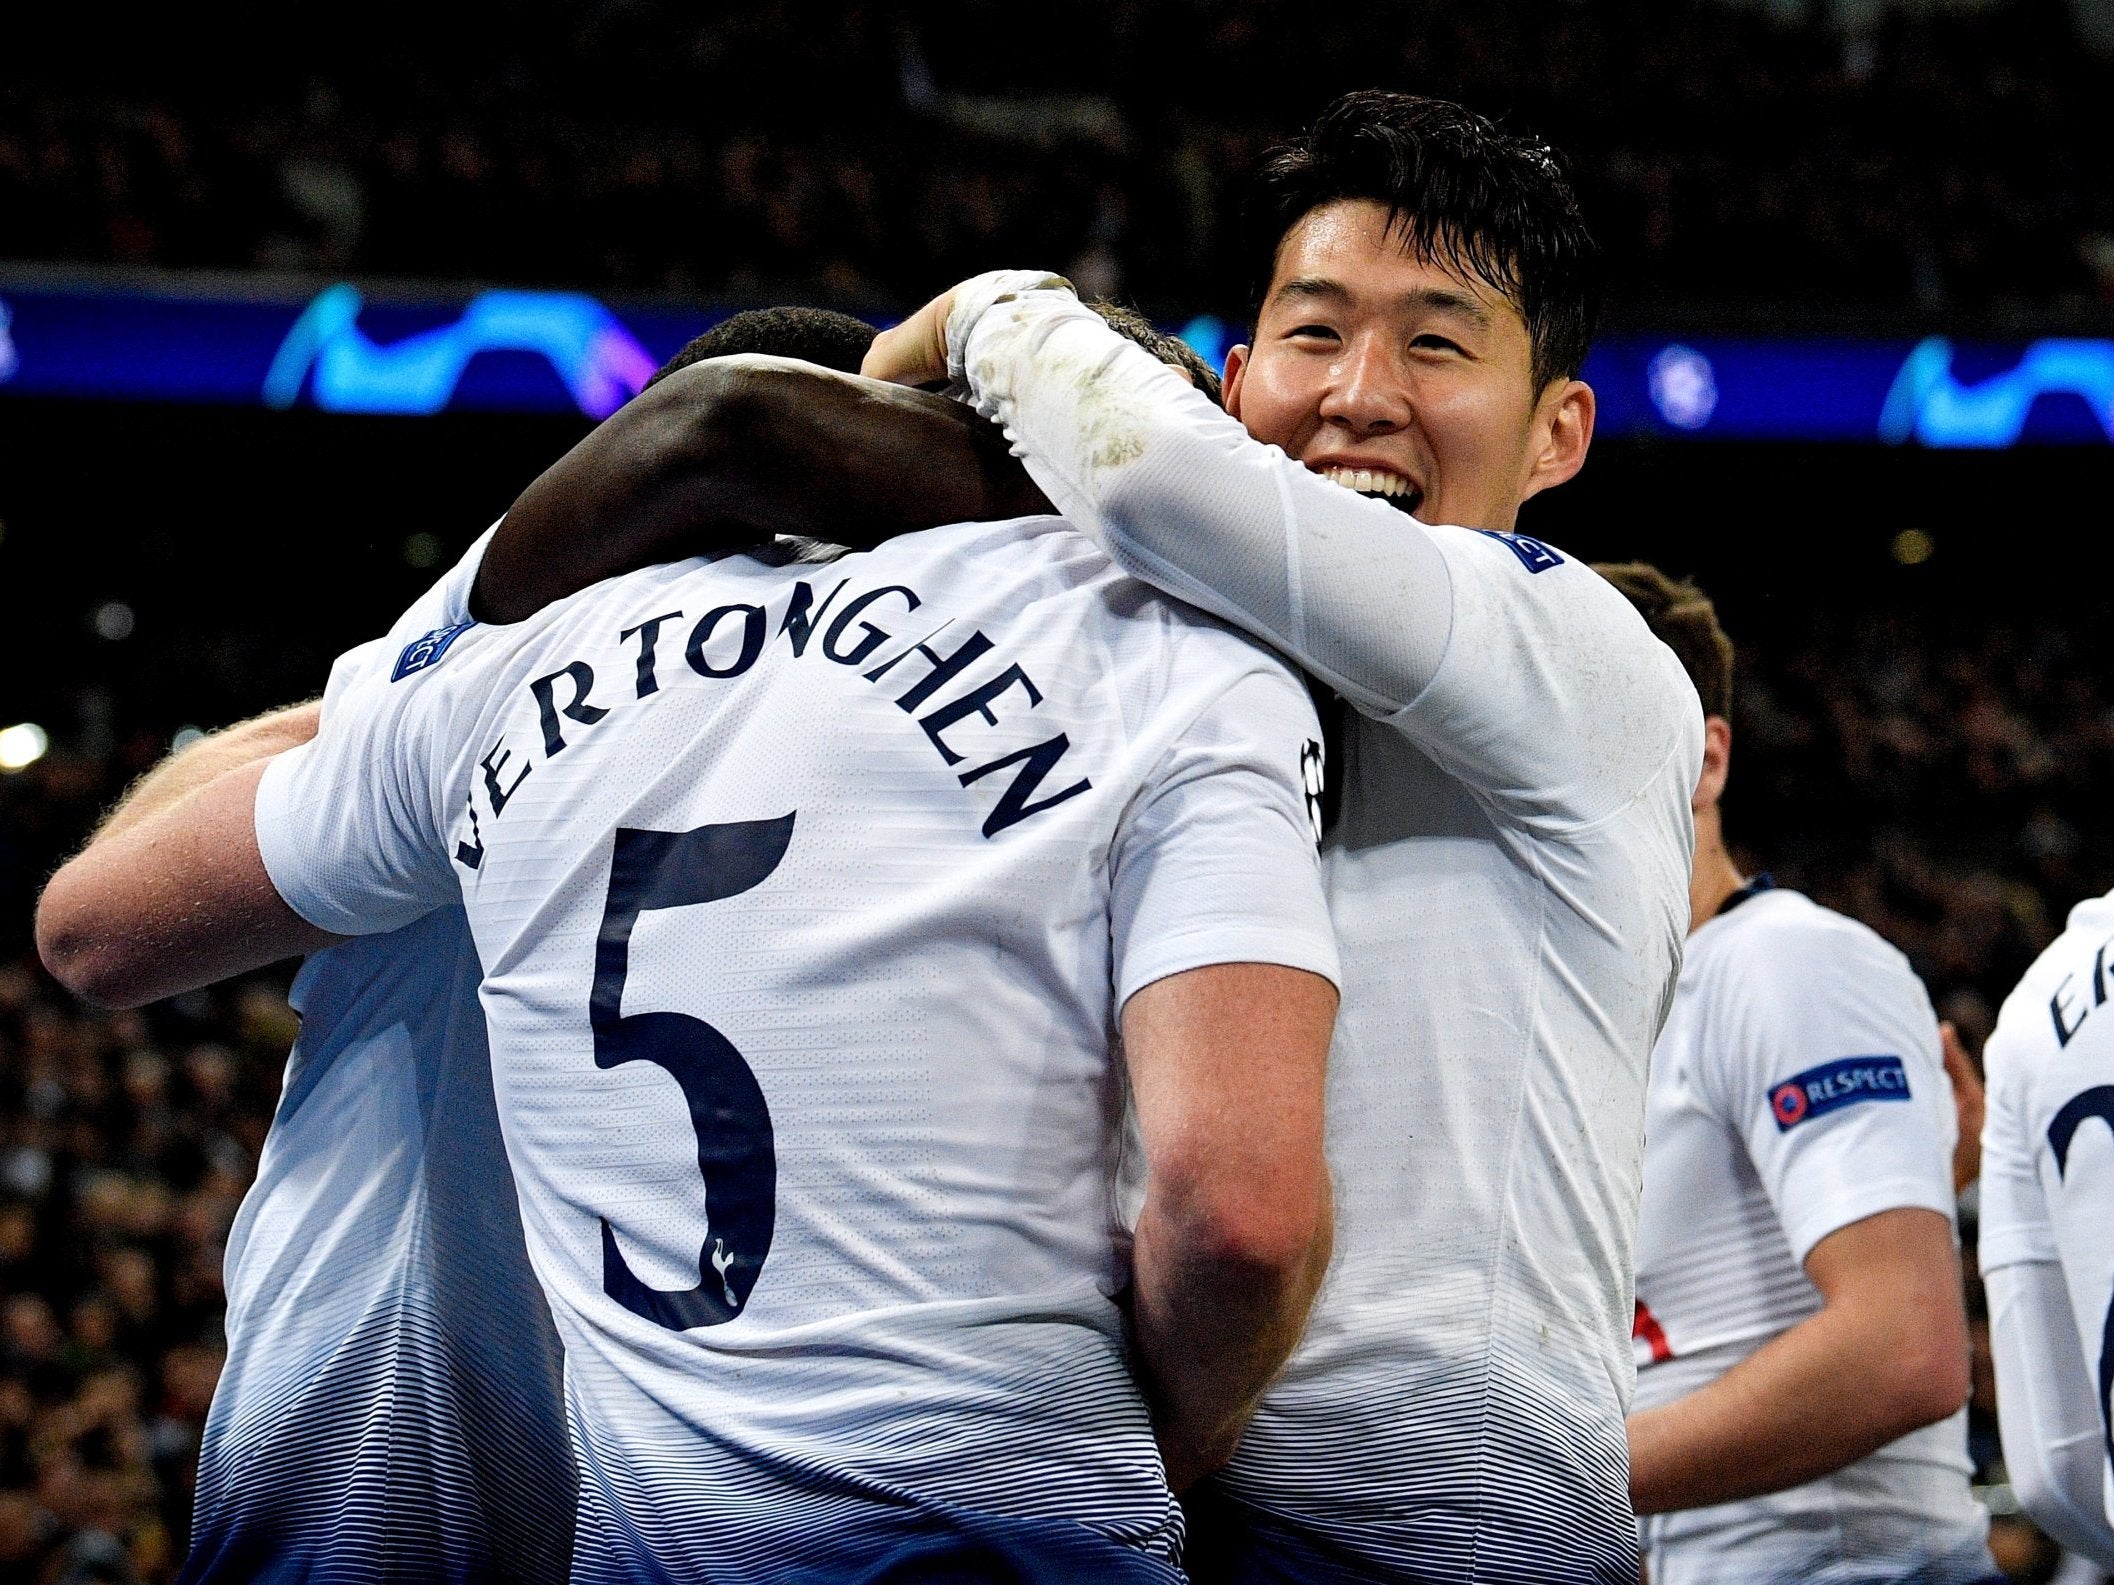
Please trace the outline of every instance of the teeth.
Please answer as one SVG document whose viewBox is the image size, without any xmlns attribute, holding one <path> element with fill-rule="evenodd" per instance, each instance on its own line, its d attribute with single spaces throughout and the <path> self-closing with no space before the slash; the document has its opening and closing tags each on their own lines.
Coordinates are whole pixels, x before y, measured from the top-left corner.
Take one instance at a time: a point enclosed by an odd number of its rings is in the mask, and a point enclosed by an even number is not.
<svg viewBox="0 0 2114 1585">
<path fill-rule="evenodd" d="M 1414 487 L 1406 478 L 1383 470 L 1335 467 L 1325 470 L 1325 477 L 1341 486 L 1359 493 L 1394 497 L 1409 494 Z"/>
</svg>

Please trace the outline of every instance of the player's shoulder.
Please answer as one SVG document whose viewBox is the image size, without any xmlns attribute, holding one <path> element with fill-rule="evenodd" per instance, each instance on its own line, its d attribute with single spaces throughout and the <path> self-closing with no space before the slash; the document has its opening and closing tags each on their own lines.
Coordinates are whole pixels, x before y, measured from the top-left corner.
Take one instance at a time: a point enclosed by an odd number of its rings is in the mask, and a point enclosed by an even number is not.
<svg viewBox="0 0 2114 1585">
<path fill-rule="evenodd" d="M 1453 640 L 1449 644 L 1448 665 L 1471 667 L 1494 684 L 1517 685 L 1518 675 L 1491 665 L 1489 644 L 1492 633 L 1508 633 L 1539 674 L 1535 680 L 1552 698 L 1573 697 L 1584 709 L 1578 719 L 1598 724 L 1591 741 L 1596 759 L 1620 753 L 1639 760 L 1638 768 L 1658 767 L 1671 756 L 1681 767 L 1683 803 L 1700 766 L 1703 714 L 1701 702 L 1685 668 L 1623 592 L 1583 560 L 1531 535 L 1442 526 L 1429 528 L 1452 577 Z"/>
<path fill-rule="evenodd" d="M 1873 987 L 1886 981 L 1922 988 L 1906 955 L 1869 926 L 1792 889 L 1772 885 L 1753 892 L 1696 932 L 1689 945 L 1688 960 L 1697 970 L 1733 984 L 1773 990 L 1792 984 L 1813 987 L 1831 984 Z"/>
<path fill-rule="evenodd" d="M 2043 950 L 2003 1002 L 1984 1055 L 1992 1086 L 2014 1075 L 2029 1076 L 2056 1060 L 2071 1045 L 2114 1048 L 2114 949 L 2114 893 L 2081 901 L 2072 909 L 2063 931 Z"/>
<path fill-rule="evenodd" d="M 1542 620 L 1555 624 L 1591 627 L 1622 644 L 1643 648 L 1656 641 L 1630 599 L 1585 561 L 1534 535 L 1443 525 L 1426 525 L 1455 575 L 1470 571 L 1509 605 L 1521 603 L 1542 613 Z"/>
<path fill-rule="evenodd" d="M 1093 631 L 1119 671 L 1140 663 L 1165 665 L 1173 673 L 1232 675 L 1258 670 L 1277 674 L 1296 687 L 1296 674 L 1288 663 L 1229 624 L 1126 573 L 1108 554 L 1061 516 L 1047 515 L 991 522 L 958 524 L 924 531 L 890 542 L 931 563 L 974 568 L 977 588 L 1011 591 L 1024 608 L 1048 602 L 1074 606 L 1079 620 Z"/>
<path fill-rule="evenodd" d="M 1112 560 L 1061 516 L 1041 514 L 1026 517 L 947 524 L 900 535 L 852 558 L 877 566 L 928 567 L 936 571 L 973 569 L 976 581 L 985 587 L 1082 586 L 1115 573 Z"/>
</svg>

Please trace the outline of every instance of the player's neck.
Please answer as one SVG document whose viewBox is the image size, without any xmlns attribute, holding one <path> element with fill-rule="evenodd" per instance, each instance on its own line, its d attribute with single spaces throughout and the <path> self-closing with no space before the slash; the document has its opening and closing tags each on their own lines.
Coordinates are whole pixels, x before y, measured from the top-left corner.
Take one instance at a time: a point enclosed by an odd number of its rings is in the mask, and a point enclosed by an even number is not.
<svg viewBox="0 0 2114 1585">
<path fill-rule="evenodd" d="M 1717 808 L 1711 807 L 1696 814 L 1696 845 L 1691 877 L 1691 934 L 1715 917 L 1730 896 L 1745 884 L 1745 879 L 1731 859 L 1723 841 L 1721 820 Z"/>
</svg>

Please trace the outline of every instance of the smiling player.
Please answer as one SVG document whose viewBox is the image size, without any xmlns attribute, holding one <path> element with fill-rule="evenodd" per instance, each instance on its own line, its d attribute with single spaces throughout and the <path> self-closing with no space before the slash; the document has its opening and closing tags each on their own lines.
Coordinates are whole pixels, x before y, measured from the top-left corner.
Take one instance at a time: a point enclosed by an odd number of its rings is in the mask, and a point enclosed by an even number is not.
<svg viewBox="0 0 2114 1585">
<path fill-rule="evenodd" d="M 1310 1330 L 1227 1470 L 1195 1508 L 1191 1569 L 1202 1579 L 1629 1582 L 1637 1569 L 1626 1454 L 1632 1259 L 1646 1060 L 1666 1009 L 1688 920 L 1690 796 L 1701 761 L 1701 712 L 1679 664 L 1615 590 L 1562 552 L 1514 531 L 1521 502 L 1575 474 L 1591 441 L 1593 393 L 1577 379 L 1594 316 L 1593 248 L 1552 158 L 1453 105 L 1378 92 L 1349 95 L 1265 172 L 1255 262 L 1264 291 L 1255 340 L 1228 363 L 1225 414 L 1114 334 L 1054 278 L 1021 271 L 966 283 L 877 341 L 867 372 L 919 383 L 952 376 L 1012 440 L 1041 490 L 1130 572 L 1262 636 L 1347 700 L 1341 818 L 1328 839 L 1324 870 L 1345 973 L 1327 1120 L 1339 1196 L 1338 1253 Z M 1017 473 L 959 406 L 796 370 L 726 367 L 620 412 L 511 512 L 477 589 L 494 613 L 515 612 L 613 570 L 812 517 L 871 536 L 945 516 L 1023 511 Z M 581 499 L 602 501 L 594 544 L 571 532 Z"/>
</svg>

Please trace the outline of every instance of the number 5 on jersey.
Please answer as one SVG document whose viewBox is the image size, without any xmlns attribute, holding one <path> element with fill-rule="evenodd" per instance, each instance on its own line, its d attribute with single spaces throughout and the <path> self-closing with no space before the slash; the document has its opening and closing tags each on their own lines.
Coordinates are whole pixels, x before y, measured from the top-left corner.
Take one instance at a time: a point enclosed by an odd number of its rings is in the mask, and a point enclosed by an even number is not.
<svg viewBox="0 0 2114 1585">
<path fill-rule="evenodd" d="M 737 1049 L 712 1025 L 683 1013 L 656 1012 L 624 1017 L 621 1012 L 633 928 L 642 912 L 722 901 L 749 890 L 769 877 L 785 857 L 796 817 L 792 812 L 775 819 L 707 825 L 684 833 L 617 829 L 589 1007 L 596 1065 L 604 1070 L 631 1061 L 651 1061 L 675 1077 L 688 1102 L 707 1199 L 708 1226 L 698 1257 L 699 1282 L 686 1290 L 651 1289 L 628 1267 L 608 1218 L 600 1219 L 605 1292 L 634 1314 L 676 1330 L 722 1324 L 741 1314 L 769 1252 L 775 1225 L 776 1159 L 771 1115 L 752 1071 Z"/>
</svg>

